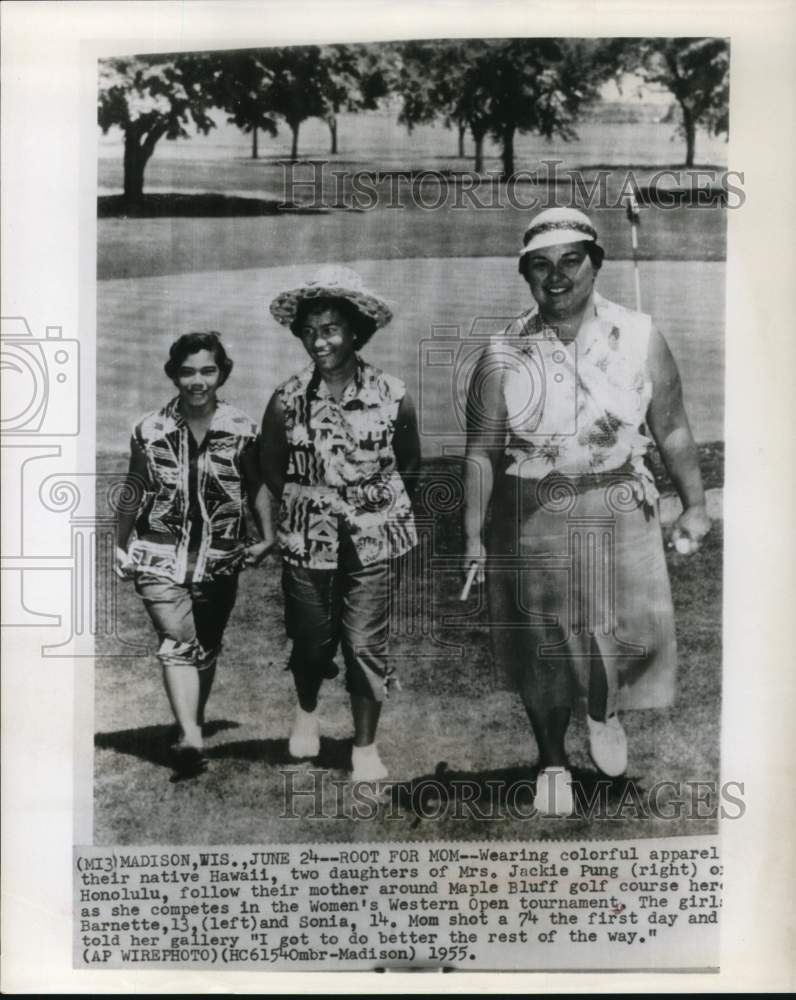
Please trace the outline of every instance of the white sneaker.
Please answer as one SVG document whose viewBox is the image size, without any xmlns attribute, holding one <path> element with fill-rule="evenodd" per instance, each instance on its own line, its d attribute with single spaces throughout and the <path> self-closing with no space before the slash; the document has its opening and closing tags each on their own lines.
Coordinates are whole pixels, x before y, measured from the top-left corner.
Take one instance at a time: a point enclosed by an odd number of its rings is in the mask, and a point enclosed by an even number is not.
<svg viewBox="0 0 796 1000">
<path fill-rule="evenodd" d="M 628 762 L 626 735 L 617 715 L 613 714 L 603 723 L 587 715 L 587 720 L 589 731 L 591 756 L 595 764 L 601 772 L 608 776 L 615 777 L 622 774 L 626 771 Z"/>
<path fill-rule="evenodd" d="M 378 781 L 388 778 L 388 770 L 381 760 L 375 743 L 368 746 L 362 747 L 353 746 L 352 751 L 352 781 Z"/>
<path fill-rule="evenodd" d="M 320 748 L 320 726 L 316 712 L 309 713 L 304 711 L 298 704 L 289 740 L 289 752 L 292 758 L 305 758 L 318 756 Z"/>
<path fill-rule="evenodd" d="M 546 768 L 538 774 L 534 802 L 534 807 L 540 815 L 548 817 L 570 817 L 574 810 L 574 799 L 572 789 L 572 779 L 570 771 L 562 766 Z"/>
</svg>

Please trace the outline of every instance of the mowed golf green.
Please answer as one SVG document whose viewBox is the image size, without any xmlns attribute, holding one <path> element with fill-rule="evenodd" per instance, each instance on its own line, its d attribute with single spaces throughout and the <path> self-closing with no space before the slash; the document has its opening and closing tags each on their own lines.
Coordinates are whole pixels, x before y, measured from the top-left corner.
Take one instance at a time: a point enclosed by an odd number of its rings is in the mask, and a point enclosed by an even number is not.
<svg viewBox="0 0 796 1000">
<path fill-rule="evenodd" d="M 292 266 L 105 281 L 98 283 L 98 395 L 97 444 L 100 452 L 126 449 L 132 423 L 145 412 L 163 405 L 175 390 L 162 371 L 170 343 L 182 332 L 213 329 L 221 331 L 236 365 L 222 396 L 258 420 L 274 387 L 307 362 L 299 341 L 272 319 L 267 305 L 277 291 L 297 285 L 313 268 Z M 391 325 L 375 336 L 363 353 L 369 360 L 405 380 L 419 408 L 426 455 L 439 455 L 443 446 L 463 444 L 456 413 L 465 385 L 457 365 L 480 341 L 530 304 L 529 294 L 511 258 L 450 258 L 351 262 L 371 286 L 391 299 L 396 317 Z M 646 261 L 640 264 L 644 304 L 667 337 L 681 368 L 690 418 L 698 441 L 723 440 L 723 390 L 724 264 L 720 262 Z M 606 262 L 598 283 L 603 294 L 627 305 L 634 305 L 633 271 L 630 262 Z"/>
</svg>

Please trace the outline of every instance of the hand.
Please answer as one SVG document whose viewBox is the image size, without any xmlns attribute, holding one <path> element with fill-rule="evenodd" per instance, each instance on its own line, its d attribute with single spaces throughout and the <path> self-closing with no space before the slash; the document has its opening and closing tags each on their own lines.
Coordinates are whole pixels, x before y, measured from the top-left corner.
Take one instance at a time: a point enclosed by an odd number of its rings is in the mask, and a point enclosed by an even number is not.
<svg viewBox="0 0 796 1000">
<path fill-rule="evenodd" d="M 134 567 L 132 563 L 128 552 L 119 546 L 117 546 L 115 551 L 114 572 L 121 580 L 127 581 L 133 578 L 134 572 Z"/>
<path fill-rule="evenodd" d="M 471 563 L 476 562 L 478 566 L 475 579 L 475 583 L 483 584 L 485 580 L 486 552 L 482 542 L 480 540 L 466 540 L 465 545 L 462 563 L 462 573 L 465 579 L 466 579 L 470 571 Z"/>
<path fill-rule="evenodd" d="M 248 546 L 244 549 L 243 556 L 243 563 L 244 567 L 257 567 L 273 550 L 276 544 L 274 540 L 270 541 L 261 541 Z"/>
<path fill-rule="evenodd" d="M 685 509 L 674 525 L 670 538 L 670 545 L 675 548 L 677 552 L 683 555 L 692 555 L 700 549 L 702 541 L 711 528 L 711 521 L 703 504 Z"/>
</svg>

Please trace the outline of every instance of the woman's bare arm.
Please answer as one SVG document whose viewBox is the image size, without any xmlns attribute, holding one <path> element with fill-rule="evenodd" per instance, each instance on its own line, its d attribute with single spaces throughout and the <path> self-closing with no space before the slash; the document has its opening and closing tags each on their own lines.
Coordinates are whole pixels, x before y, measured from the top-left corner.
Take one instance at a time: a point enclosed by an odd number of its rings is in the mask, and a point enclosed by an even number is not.
<svg viewBox="0 0 796 1000">
<path fill-rule="evenodd" d="M 398 469 L 410 499 L 417 486 L 417 475 L 419 471 L 421 459 L 421 448 L 415 408 L 410 396 L 406 393 L 400 403 L 393 438 L 393 447 L 396 457 Z"/>
<path fill-rule="evenodd" d="M 148 474 L 146 455 L 133 436 L 130 443 L 130 456 L 128 469 L 122 493 L 127 498 L 142 498 L 146 485 Z M 137 505 L 127 502 L 117 511 L 116 543 L 119 549 L 126 552 L 138 514 Z"/>
<path fill-rule="evenodd" d="M 245 564 L 251 566 L 257 565 L 275 546 L 275 535 L 270 495 L 261 474 L 258 446 L 253 443 L 250 447 L 246 448 L 241 456 L 241 471 L 248 504 L 262 540 L 246 548 Z"/>
<path fill-rule="evenodd" d="M 698 452 L 690 427 L 684 405 L 680 375 L 675 361 L 663 336 L 653 327 L 648 356 L 648 365 L 653 386 L 652 397 L 647 416 L 649 428 L 683 504 L 683 513 L 675 527 L 698 543 L 711 527 L 705 505 L 705 497 L 699 465 Z"/>
<path fill-rule="evenodd" d="M 262 479 L 276 500 L 280 499 L 284 488 L 285 476 L 288 464 L 289 450 L 285 428 L 283 407 L 277 393 L 273 393 L 263 417 L 260 439 L 259 457 Z"/>
<path fill-rule="evenodd" d="M 479 565 L 478 580 L 483 583 L 485 555 L 483 540 L 484 523 L 494 484 L 494 471 L 503 452 L 506 434 L 506 409 L 502 386 L 502 369 L 492 348 L 487 348 L 481 356 L 470 381 L 466 411 L 467 431 L 464 478 L 465 505 L 464 518 L 464 571 L 475 560 Z"/>
</svg>

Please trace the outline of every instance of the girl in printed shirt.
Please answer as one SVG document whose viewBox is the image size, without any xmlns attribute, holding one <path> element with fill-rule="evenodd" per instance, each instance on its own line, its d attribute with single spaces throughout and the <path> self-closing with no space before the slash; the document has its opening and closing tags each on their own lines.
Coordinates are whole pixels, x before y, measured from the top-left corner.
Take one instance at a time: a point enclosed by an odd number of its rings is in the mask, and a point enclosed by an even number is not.
<svg viewBox="0 0 796 1000">
<path fill-rule="evenodd" d="M 393 314 L 383 300 L 365 288 L 359 275 L 346 267 L 326 266 L 304 285 L 280 294 L 271 304 L 272 315 L 299 338 L 312 361 L 278 388 L 268 404 L 262 424 L 261 459 L 264 480 L 281 504 L 276 535 L 282 556 L 287 630 L 293 642 L 289 665 L 294 677 L 298 703 L 289 742 L 292 757 L 312 757 L 319 753 L 321 731 L 316 709 L 322 681 L 337 674 L 333 659 L 341 642 L 354 726 L 352 759 L 353 779 L 375 781 L 388 775 L 374 742 L 382 703 L 393 673 L 387 659 L 390 600 L 395 579 L 394 562 L 417 543 L 410 497 L 413 476 L 419 468 L 420 450 L 414 409 L 402 382 L 365 362 L 357 353 L 375 331 L 390 322 Z"/>
<path fill-rule="evenodd" d="M 165 371 L 179 392 L 163 409 L 144 416 L 134 427 L 127 484 L 131 494 L 141 496 L 137 510 L 120 513 L 117 531 L 117 575 L 133 580 L 160 640 L 158 655 L 162 665 L 165 688 L 181 735 L 173 755 L 177 778 L 195 777 L 207 767 L 201 731 L 224 631 L 236 598 L 238 572 L 245 566 L 257 565 L 274 546 L 270 502 L 259 475 L 256 444 L 257 428 L 246 415 L 217 398 L 217 390 L 226 382 L 233 366 L 217 332 L 183 334 L 171 347 Z M 245 505 L 247 500 L 262 539 L 250 544 L 245 539 Z"/>
</svg>

